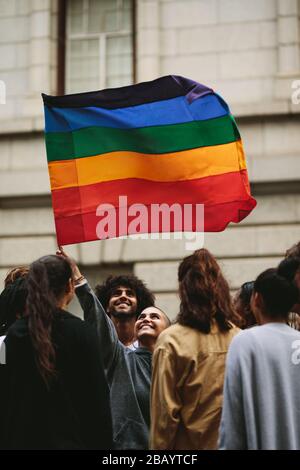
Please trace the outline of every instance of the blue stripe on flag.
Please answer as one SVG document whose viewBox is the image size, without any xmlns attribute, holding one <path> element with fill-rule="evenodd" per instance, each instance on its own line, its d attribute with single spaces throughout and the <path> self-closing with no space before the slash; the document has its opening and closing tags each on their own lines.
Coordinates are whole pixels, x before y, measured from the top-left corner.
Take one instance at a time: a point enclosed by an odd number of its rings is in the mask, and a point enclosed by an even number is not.
<svg viewBox="0 0 300 470">
<path fill-rule="evenodd" d="M 108 109 L 96 107 L 70 108 L 58 108 L 45 106 L 45 110 L 46 132 L 67 132 L 93 126 L 99 126 L 123 129 L 148 127 L 152 126 L 167 125 L 190 122 L 194 120 L 207 120 L 223 116 L 229 114 L 229 110 L 222 98 L 215 94 L 210 94 L 196 100 L 189 104 L 184 96 L 174 98 L 125 108 L 113 109 Z"/>
</svg>

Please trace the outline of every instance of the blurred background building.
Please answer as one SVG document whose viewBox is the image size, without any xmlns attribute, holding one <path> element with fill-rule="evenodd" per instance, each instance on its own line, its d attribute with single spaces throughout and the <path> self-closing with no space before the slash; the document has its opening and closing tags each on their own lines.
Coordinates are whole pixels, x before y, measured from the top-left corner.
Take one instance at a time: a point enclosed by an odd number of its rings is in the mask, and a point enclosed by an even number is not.
<svg viewBox="0 0 300 470">
<path fill-rule="evenodd" d="M 225 98 L 237 120 L 244 142 L 252 191 L 259 205 L 248 218 L 238 225 L 232 224 L 225 232 L 205 235 L 205 245 L 220 259 L 234 291 L 246 280 L 251 280 L 263 269 L 277 263 L 287 248 L 300 239 L 300 104 L 292 103 L 292 82 L 300 79 L 300 0 L 15 0 L 0 0 L 0 79 L 6 84 L 6 104 L 0 104 L 0 284 L 9 267 L 27 263 L 44 254 L 54 253 L 56 245 L 43 132 L 44 125 L 41 93 L 62 94 L 126 85 L 170 74 L 182 75 L 211 86 Z M 144 279 L 157 295 L 159 304 L 174 318 L 179 303 L 176 295 L 178 261 L 188 254 L 183 240 L 141 240 L 117 239 L 68 247 L 68 251 L 77 258 L 93 283 L 106 277 L 109 273 L 132 272 Z"/>
</svg>

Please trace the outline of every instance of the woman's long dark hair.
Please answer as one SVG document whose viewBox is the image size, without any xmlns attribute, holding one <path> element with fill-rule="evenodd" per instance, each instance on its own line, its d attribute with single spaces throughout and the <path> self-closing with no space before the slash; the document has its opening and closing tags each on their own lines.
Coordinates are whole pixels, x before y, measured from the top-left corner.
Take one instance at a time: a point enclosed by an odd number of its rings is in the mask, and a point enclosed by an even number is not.
<svg viewBox="0 0 300 470">
<path fill-rule="evenodd" d="M 58 309 L 57 302 L 65 292 L 68 283 L 72 275 L 72 270 L 68 261 L 58 256 L 50 255 L 41 258 L 31 264 L 27 278 L 27 286 L 28 292 L 26 304 L 25 315 L 28 319 L 28 326 L 31 339 L 35 353 L 37 367 L 47 387 L 56 375 L 55 365 L 56 355 L 54 346 L 52 340 L 52 325 L 55 313 Z"/>
<path fill-rule="evenodd" d="M 180 312 L 178 316 L 178 322 L 206 333 L 210 333 L 212 321 L 216 321 L 221 331 L 228 331 L 232 326 L 230 322 L 236 322 L 239 320 L 234 310 L 232 303 L 228 284 L 224 277 L 216 260 L 207 249 L 199 249 L 182 261 L 179 267 L 178 273 L 180 304 Z"/>
</svg>

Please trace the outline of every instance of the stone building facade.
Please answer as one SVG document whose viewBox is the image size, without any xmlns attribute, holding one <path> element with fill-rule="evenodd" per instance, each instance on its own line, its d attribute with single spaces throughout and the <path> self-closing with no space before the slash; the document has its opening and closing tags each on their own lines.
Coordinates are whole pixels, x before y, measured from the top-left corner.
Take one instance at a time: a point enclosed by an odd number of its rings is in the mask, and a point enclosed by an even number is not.
<svg viewBox="0 0 300 470">
<path fill-rule="evenodd" d="M 293 86 L 300 77 L 300 0 L 178 0 L 139 0 L 122 5 L 132 12 L 133 49 L 129 51 L 132 71 L 115 72 L 117 79 L 143 81 L 169 74 L 183 75 L 211 86 L 225 98 L 237 120 L 244 142 L 252 191 L 259 204 L 248 218 L 238 225 L 232 224 L 225 232 L 205 235 L 205 245 L 220 259 L 233 290 L 246 280 L 251 280 L 263 269 L 277 263 L 287 248 L 300 239 L 300 104 L 292 100 Z M 0 104 L 0 283 L 9 267 L 28 263 L 41 255 L 55 252 L 56 245 L 43 133 L 44 124 L 42 103 L 40 93 L 57 94 L 59 88 L 57 77 L 62 77 L 59 50 L 61 40 L 58 27 L 62 3 L 66 4 L 66 22 L 73 7 L 75 27 L 81 27 L 81 9 L 91 7 L 88 0 L 69 0 L 65 2 L 54 0 L 0 0 L 0 79 L 6 88 L 6 104 Z M 105 277 L 110 272 L 133 272 L 146 281 L 157 295 L 159 304 L 173 317 L 177 313 L 178 301 L 176 294 L 178 261 L 188 254 L 183 240 L 142 240 L 116 239 L 67 247 L 68 251 L 75 256 L 94 282 Z M 107 74 L 110 66 L 112 76 L 116 67 L 121 67 L 120 59 L 107 56 L 106 63 L 100 61 Z M 65 47 L 65 64 L 73 68 L 70 47 Z M 113 24 L 115 18 L 107 16 L 107 22 Z M 123 0 L 109 0 L 119 6 Z M 103 7 L 99 4 L 108 0 L 98 0 L 97 8 Z M 80 41 L 80 31 L 74 40 Z M 111 47 L 119 47 L 116 41 Z"/>
</svg>

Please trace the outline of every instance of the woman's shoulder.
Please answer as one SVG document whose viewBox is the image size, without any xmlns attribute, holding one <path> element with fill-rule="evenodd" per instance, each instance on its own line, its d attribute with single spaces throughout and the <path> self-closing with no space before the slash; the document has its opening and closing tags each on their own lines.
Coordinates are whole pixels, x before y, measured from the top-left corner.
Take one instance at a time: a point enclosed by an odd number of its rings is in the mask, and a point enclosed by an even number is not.
<svg viewBox="0 0 300 470">
<path fill-rule="evenodd" d="M 160 334 L 157 342 L 157 346 L 164 347 L 169 347 L 175 348 L 180 347 L 181 344 L 192 341 L 193 336 L 196 336 L 197 334 L 196 330 L 188 326 L 183 325 L 176 323 L 166 329 Z"/>
<path fill-rule="evenodd" d="M 54 331 L 64 333 L 66 336 L 75 341 L 87 339 L 97 336 L 96 329 L 91 325 L 80 318 L 69 312 L 64 310 L 60 310 L 56 312 L 55 317 L 53 328 Z"/>
<path fill-rule="evenodd" d="M 65 310 L 59 310 L 55 312 L 54 317 L 54 328 L 79 329 L 83 329 L 84 327 L 84 321 L 80 318 L 69 312 Z"/>
</svg>

